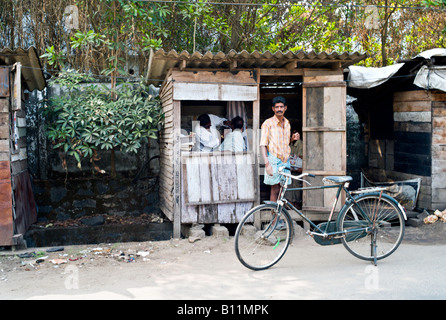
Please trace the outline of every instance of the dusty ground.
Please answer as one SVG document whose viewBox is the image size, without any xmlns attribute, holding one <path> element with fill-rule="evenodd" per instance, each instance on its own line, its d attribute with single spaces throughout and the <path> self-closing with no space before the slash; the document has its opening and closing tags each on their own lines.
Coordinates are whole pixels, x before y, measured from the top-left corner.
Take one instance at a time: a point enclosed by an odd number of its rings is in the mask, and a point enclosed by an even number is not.
<svg viewBox="0 0 446 320">
<path fill-rule="evenodd" d="M 127 285 L 138 287 L 141 279 L 160 279 L 165 274 L 189 265 L 189 262 L 202 258 L 220 259 L 224 262 L 227 256 L 235 257 L 232 239 L 207 237 L 193 242 L 186 239 L 172 239 L 168 241 L 115 243 L 44 248 L 31 248 L 14 252 L 8 251 L 0 252 L 0 299 L 29 298 L 36 295 L 55 294 L 70 291 L 76 294 L 83 292 L 96 292 L 100 290 L 106 290 L 108 286 L 112 286 L 114 292 L 124 292 L 125 288 L 119 289 L 119 283 L 121 275 L 127 277 Z M 63 249 L 62 251 L 50 252 L 46 250 Z"/>
<path fill-rule="evenodd" d="M 216 238 L 210 236 L 192 243 L 187 239 L 153 242 L 100 244 L 94 245 L 67 246 L 59 249 L 64 249 L 53 253 L 46 250 L 58 248 L 30 248 L 26 250 L 13 252 L 9 251 L 0 251 L 0 299 L 23 299 L 51 295 L 55 296 L 67 294 L 71 294 L 75 297 L 80 298 L 93 293 L 106 292 L 111 296 L 101 296 L 101 298 L 114 298 L 131 297 L 125 288 L 136 288 L 156 281 L 158 283 L 168 275 L 176 274 L 181 275 L 186 269 L 189 274 L 200 274 L 200 270 L 211 268 L 215 265 L 224 265 L 230 263 L 232 267 L 239 264 L 234 253 L 233 238 Z M 434 225 L 425 225 L 419 228 L 407 227 L 404 243 L 410 244 L 436 246 L 446 244 L 446 224 L 438 223 Z M 301 245 L 306 247 L 317 246 L 311 239 L 304 235 L 299 235 Z M 183 288 L 185 294 L 180 296 L 188 300 L 187 288 Z M 122 283 L 125 277 L 125 287 Z"/>
</svg>

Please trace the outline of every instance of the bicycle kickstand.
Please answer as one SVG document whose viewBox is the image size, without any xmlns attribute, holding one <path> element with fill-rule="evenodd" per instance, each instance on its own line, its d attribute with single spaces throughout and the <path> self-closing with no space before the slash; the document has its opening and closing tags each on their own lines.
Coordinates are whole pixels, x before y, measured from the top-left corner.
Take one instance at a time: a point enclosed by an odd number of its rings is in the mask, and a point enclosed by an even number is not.
<svg viewBox="0 0 446 320">
<path fill-rule="evenodd" d="M 377 231 L 375 228 L 372 233 L 371 250 L 373 251 L 371 252 L 373 256 L 373 262 L 374 266 L 377 266 L 377 242 L 376 244 Z"/>
</svg>

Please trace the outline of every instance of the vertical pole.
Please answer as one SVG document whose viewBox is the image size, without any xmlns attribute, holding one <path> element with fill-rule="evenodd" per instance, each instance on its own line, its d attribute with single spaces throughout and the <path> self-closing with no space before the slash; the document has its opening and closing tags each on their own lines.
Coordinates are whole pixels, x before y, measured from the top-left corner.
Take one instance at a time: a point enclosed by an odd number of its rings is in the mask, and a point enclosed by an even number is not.
<svg viewBox="0 0 446 320">
<path fill-rule="evenodd" d="M 173 199 L 174 203 L 173 226 L 173 237 L 177 239 L 181 237 L 181 198 L 182 194 L 181 185 L 181 142 L 180 138 L 181 124 L 181 101 L 173 100 L 173 130 L 174 134 L 173 151 L 174 164 L 173 162 L 174 184 L 174 192 Z"/>
</svg>

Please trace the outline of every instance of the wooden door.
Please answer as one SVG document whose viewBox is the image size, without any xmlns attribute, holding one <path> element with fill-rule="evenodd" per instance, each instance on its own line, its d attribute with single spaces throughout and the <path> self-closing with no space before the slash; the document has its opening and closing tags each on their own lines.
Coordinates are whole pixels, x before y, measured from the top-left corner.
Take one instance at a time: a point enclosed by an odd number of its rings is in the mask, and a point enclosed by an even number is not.
<svg viewBox="0 0 446 320">
<path fill-rule="evenodd" d="M 341 76 L 335 76 L 331 77 L 311 77 L 311 81 L 303 83 L 303 130 L 303 171 L 315 174 L 317 178 L 311 179 L 312 185 L 322 185 L 322 179 L 326 176 L 332 175 L 339 176 L 346 174 L 346 87 L 345 82 L 339 80 Z M 329 211 L 333 205 L 336 189 L 326 189 L 322 190 L 303 191 L 303 209 L 308 211 L 325 212 Z"/>
</svg>

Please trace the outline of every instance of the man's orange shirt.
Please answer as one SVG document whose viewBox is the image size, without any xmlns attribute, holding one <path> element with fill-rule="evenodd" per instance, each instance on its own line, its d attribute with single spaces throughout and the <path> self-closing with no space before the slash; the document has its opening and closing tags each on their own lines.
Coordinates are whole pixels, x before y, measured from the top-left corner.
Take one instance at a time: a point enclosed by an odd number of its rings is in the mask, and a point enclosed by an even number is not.
<svg viewBox="0 0 446 320">
<path fill-rule="evenodd" d="M 261 135 L 260 146 L 267 146 L 268 152 L 275 156 L 283 162 L 287 162 L 289 158 L 291 150 L 289 145 L 290 143 L 291 129 L 290 122 L 284 117 L 282 122 L 274 116 L 266 120 L 265 120 L 261 127 Z"/>
</svg>

